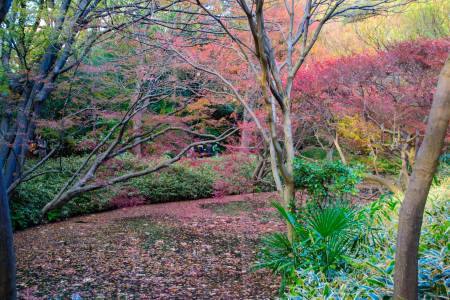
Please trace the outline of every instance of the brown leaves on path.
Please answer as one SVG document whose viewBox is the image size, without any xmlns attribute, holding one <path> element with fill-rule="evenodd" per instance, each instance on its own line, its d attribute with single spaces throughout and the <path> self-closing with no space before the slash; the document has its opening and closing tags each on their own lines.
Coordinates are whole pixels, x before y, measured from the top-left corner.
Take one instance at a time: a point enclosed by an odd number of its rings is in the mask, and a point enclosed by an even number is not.
<svg viewBox="0 0 450 300">
<path fill-rule="evenodd" d="M 215 299 L 271 299 L 276 295 L 278 280 L 268 272 L 250 270 L 254 261 L 260 237 L 265 233 L 284 228 L 268 203 L 275 195 L 268 193 L 225 197 L 220 199 L 209 199 L 141 206 L 75 218 L 64 222 L 49 224 L 16 233 L 15 237 L 18 271 L 18 286 L 21 299 Z"/>
</svg>

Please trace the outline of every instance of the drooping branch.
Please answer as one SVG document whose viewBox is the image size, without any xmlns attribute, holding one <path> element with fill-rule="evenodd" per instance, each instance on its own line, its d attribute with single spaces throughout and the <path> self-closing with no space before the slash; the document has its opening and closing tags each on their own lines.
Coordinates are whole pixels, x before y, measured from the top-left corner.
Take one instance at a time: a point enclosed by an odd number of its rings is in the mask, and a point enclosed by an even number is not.
<svg viewBox="0 0 450 300">
<path fill-rule="evenodd" d="M 164 161 L 151 168 L 147 168 L 141 171 L 133 172 L 110 179 L 99 182 L 98 183 L 86 184 L 86 180 L 83 178 L 71 188 L 54 199 L 50 202 L 42 209 L 42 213 L 44 214 L 53 209 L 61 206 L 65 204 L 75 197 L 83 193 L 84 193 L 96 190 L 119 183 L 127 181 L 134 178 L 143 176 L 160 171 L 161 170 L 168 167 L 178 161 L 192 148 L 196 146 L 221 142 L 229 137 L 238 131 L 238 128 L 233 128 L 226 131 L 216 138 L 192 143 L 184 148 L 176 155 L 172 158 Z M 100 164 L 99 160 L 103 158 L 99 157 L 94 164 Z"/>
</svg>

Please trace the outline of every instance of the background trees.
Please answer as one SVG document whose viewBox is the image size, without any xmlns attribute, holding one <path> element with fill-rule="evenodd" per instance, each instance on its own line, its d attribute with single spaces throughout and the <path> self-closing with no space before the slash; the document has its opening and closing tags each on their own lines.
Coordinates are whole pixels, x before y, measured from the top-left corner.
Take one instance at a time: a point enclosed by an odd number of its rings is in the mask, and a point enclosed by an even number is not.
<svg viewBox="0 0 450 300">
<path fill-rule="evenodd" d="M 211 84 L 199 75 L 183 67 L 173 54 L 161 47 L 160 28 L 146 24 L 142 26 L 135 26 L 128 30 L 124 30 L 114 43 L 109 45 L 109 53 L 115 57 L 112 61 L 97 65 L 81 65 L 79 68 L 91 71 L 102 70 L 101 75 L 106 81 L 98 80 L 99 88 L 111 96 L 102 103 L 97 99 L 90 99 L 96 102 L 94 109 L 87 114 L 95 113 L 98 117 L 112 123 L 107 133 L 98 130 L 98 135 L 94 133 L 90 140 L 89 155 L 72 178 L 61 190 L 43 209 L 44 213 L 61 206 L 73 198 L 84 193 L 107 187 L 158 171 L 169 166 L 183 157 L 193 148 L 202 145 L 219 143 L 238 131 L 222 117 L 214 121 L 214 110 L 205 114 L 209 119 L 207 124 L 203 124 L 206 118 L 198 115 L 208 104 L 203 96 Z M 155 157 L 153 162 L 147 161 L 149 167 L 141 170 L 135 170 L 109 178 L 105 177 L 97 178 L 96 174 L 99 167 L 129 151 L 135 151 L 142 159 L 144 150 Z M 111 113 L 110 108 L 112 103 L 120 108 Z M 161 160 L 160 155 L 169 154 L 170 158 Z M 115 47 L 120 43 L 124 44 L 122 49 Z M 115 78 L 118 71 L 122 76 Z"/>
<path fill-rule="evenodd" d="M 418 149 L 425 139 L 425 130 L 432 101 L 437 77 L 449 50 L 445 4 L 438 1 L 403 6 L 404 2 L 387 0 L 365 2 L 348 0 L 332 1 L 243 1 L 110 1 L 80 0 L 44 1 L 16 1 L 1 30 L 0 163 L 2 187 L 15 199 L 23 183 L 50 174 L 64 174 L 69 180 L 43 197 L 30 194 L 29 199 L 41 198 L 37 207 L 51 220 L 61 218 L 58 209 L 72 200 L 84 197 L 89 201 L 93 191 L 113 188 L 120 191 L 117 202 L 130 200 L 124 195 L 139 192 L 150 194 L 152 185 L 136 179 L 163 170 L 180 161 L 172 170 L 178 180 L 200 164 L 208 177 L 208 193 L 190 193 L 196 195 L 224 194 L 276 189 L 282 197 L 288 227 L 288 244 L 303 226 L 290 220 L 298 217 L 296 189 L 308 190 L 304 183 L 319 182 L 307 178 L 312 172 L 330 164 L 321 174 L 351 170 L 358 163 L 364 163 L 367 178 L 384 184 L 397 195 L 408 188 L 408 182 L 418 158 Z M 9 230 L 6 194 L 2 193 L 2 229 Z M 310 164 L 299 178 L 299 156 Z M 225 154 L 216 159 L 194 160 L 196 156 Z M 73 168 L 63 168 L 66 162 L 80 162 Z M 323 165 L 314 161 L 324 158 L 329 162 Z M 10 249 L 10 240 L 4 239 L 5 249 Z M 343 164 L 331 162 L 339 158 Z M 23 227 L 42 220 L 34 220 Z"/>
<path fill-rule="evenodd" d="M 305 80 L 295 82 L 294 89 L 298 96 L 296 111 L 309 111 L 314 117 L 309 124 L 320 124 L 323 132 L 332 132 L 331 136 L 338 136 L 348 155 L 354 155 L 358 152 L 364 153 L 370 157 L 374 174 L 384 173 L 379 162 L 388 157 L 394 161 L 398 161 L 397 166 L 400 173 L 396 180 L 398 188 L 405 190 L 417 150 L 423 136 L 428 112 L 431 105 L 436 78 L 449 50 L 447 40 L 416 40 L 418 41 L 400 43 L 374 55 L 357 55 L 314 63 L 303 73 Z"/>
<path fill-rule="evenodd" d="M 109 35 L 138 20 L 142 20 L 158 11 L 161 7 L 130 2 L 116 5 L 98 1 L 81 1 L 75 2 L 69 0 L 60 2 L 44 1 L 33 2 L 27 1 L 16 1 L 6 22 L 6 29 L 2 31 L 2 49 L 1 53 L 2 61 L 3 81 L 6 89 L 2 99 L 3 108 L 1 125 L 2 135 L 2 143 L 0 151 L 0 163 L 5 176 L 5 183 L 8 188 L 22 173 L 26 154 L 29 149 L 30 141 L 35 138 L 36 120 L 40 118 L 43 107 L 57 86 L 60 76 L 70 71 L 76 70 L 81 61 L 87 56 L 93 45 L 100 42 Z"/>
<path fill-rule="evenodd" d="M 219 8 L 197 1 L 197 5 L 209 16 L 216 21 L 219 28 L 235 44 L 235 48 L 247 62 L 254 72 L 265 104 L 267 123 L 257 126 L 269 148 L 271 160 L 272 172 L 278 189 L 283 196 L 285 205 L 295 211 L 295 190 L 293 176 L 293 162 L 295 154 L 292 121 L 292 91 L 294 79 L 298 73 L 316 42 L 325 24 L 334 19 L 349 17 L 367 17 L 367 10 L 374 14 L 381 10 L 388 10 L 392 3 L 388 1 L 378 1 L 368 4 L 362 4 L 349 1 L 340 1 L 333 3 L 309 1 L 304 3 L 290 2 L 269 4 L 259 0 L 248 3 L 244 1 L 236 1 L 236 7 L 225 9 L 236 12 L 247 20 L 246 28 L 251 33 L 251 43 L 241 38 L 233 30 L 228 21 L 218 12 Z M 236 88 L 220 73 L 191 62 L 194 67 L 217 76 L 230 88 L 246 109 L 250 109 L 246 99 L 240 95 Z M 276 18 L 267 19 L 266 14 L 270 14 L 271 9 L 276 9 L 278 14 Z M 282 131 L 276 130 L 279 123 Z M 253 112 L 255 123 L 259 123 Z M 291 233 L 291 227 L 288 223 L 288 229 Z"/>
<path fill-rule="evenodd" d="M 394 297 L 401 299 L 418 298 L 418 252 L 419 242 L 424 210 L 432 180 L 437 167 L 439 156 L 441 155 L 442 149 L 447 132 L 450 116 L 450 61 L 448 58 L 446 63 L 442 69 L 430 113 L 424 139 L 417 154 L 417 158 L 399 214 L 399 227 L 398 231 L 394 283 Z"/>
</svg>

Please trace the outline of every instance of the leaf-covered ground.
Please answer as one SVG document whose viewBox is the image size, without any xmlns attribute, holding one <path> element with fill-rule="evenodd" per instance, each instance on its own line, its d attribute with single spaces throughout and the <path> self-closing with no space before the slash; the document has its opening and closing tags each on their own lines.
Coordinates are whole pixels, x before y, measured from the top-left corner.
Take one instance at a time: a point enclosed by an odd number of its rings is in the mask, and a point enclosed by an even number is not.
<svg viewBox="0 0 450 300">
<path fill-rule="evenodd" d="M 133 207 L 76 218 L 63 222 L 45 225 L 20 232 L 15 234 L 18 274 L 18 286 L 21 299 L 89 299 L 270 299 L 276 295 L 278 280 L 266 271 L 252 271 L 251 267 L 254 262 L 259 238 L 265 233 L 282 229 L 283 225 L 269 204 L 272 194 L 254 194 L 239 196 Z"/>
</svg>

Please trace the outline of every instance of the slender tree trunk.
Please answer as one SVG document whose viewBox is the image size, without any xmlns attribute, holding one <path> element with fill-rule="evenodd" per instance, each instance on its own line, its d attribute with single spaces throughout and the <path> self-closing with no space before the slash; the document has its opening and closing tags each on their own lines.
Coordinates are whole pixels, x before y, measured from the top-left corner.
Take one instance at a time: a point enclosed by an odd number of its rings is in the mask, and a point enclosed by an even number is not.
<svg viewBox="0 0 450 300">
<path fill-rule="evenodd" d="M 12 227 L 9 209 L 9 203 L 3 176 L 3 175 L 0 171 L 0 299 L 5 300 L 13 300 L 17 299 L 16 292 L 16 278 L 15 255 L 13 241 L 13 236 Z"/>
<path fill-rule="evenodd" d="M 252 133 L 248 126 L 252 121 L 252 119 L 250 115 L 246 109 L 244 109 L 243 116 L 243 127 L 241 133 L 241 147 L 245 152 L 250 146 L 250 141 Z M 252 93 L 248 91 L 246 92 L 247 96 L 246 98 L 249 99 L 248 103 L 249 109 L 253 109 L 255 102 L 251 94 Z"/>
<path fill-rule="evenodd" d="M 290 107 L 289 101 L 286 100 L 286 109 L 283 114 L 283 120 L 284 142 L 284 147 L 286 158 L 285 157 L 286 173 L 284 176 L 284 183 L 283 198 L 285 205 L 291 213 L 295 213 L 296 205 L 295 189 L 294 178 L 294 166 L 295 152 L 293 139 Z M 288 237 L 291 242 L 294 236 L 294 230 L 292 226 L 288 223 L 287 229 Z"/>
<path fill-rule="evenodd" d="M 288 182 L 283 185 L 283 195 L 282 193 L 284 205 L 286 206 L 291 213 L 295 213 L 295 205 L 294 207 L 295 201 L 295 188 L 293 180 L 292 182 Z M 287 223 L 287 234 L 289 241 L 293 242 L 294 234 L 294 230 L 293 226 L 289 223 Z"/>
<path fill-rule="evenodd" d="M 436 92 L 434 96 L 424 139 L 418 153 L 413 170 L 402 205 L 400 209 L 396 253 L 395 260 L 394 291 L 394 298 L 412 300 L 418 298 L 418 249 L 424 210 L 432 179 L 438 163 L 438 159 L 441 153 L 450 117 L 450 55 L 441 73 Z"/>
<path fill-rule="evenodd" d="M 341 147 L 340 146 L 338 139 L 338 135 L 336 133 L 336 137 L 333 139 L 333 143 L 337 150 L 341 160 L 344 165 L 347 165 L 347 162 L 345 156 Z"/>
<path fill-rule="evenodd" d="M 331 161 L 333 160 L 333 157 L 334 149 L 335 148 L 331 147 L 327 149 L 326 154 L 326 160 Z"/>
<path fill-rule="evenodd" d="M 407 189 L 409 179 L 408 168 L 407 153 L 407 149 L 408 145 L 405 143 L 406 144 L 402 145 L 401 152 L 401 162 L 402 160 L 401 170 L 399 176 L 399 180 L 398 178 L 399 183 L 402 188 L 402 190 L 406 191 Z"/>
<path fill-rule="evenodd" d="M 267 163 L 268 150 L 264 149 L 258 156 L 257 161 L 257 165 L 253 173 L 252 178 L 255 182 L 262 180 L 266 171 Z"/>
</svg>

